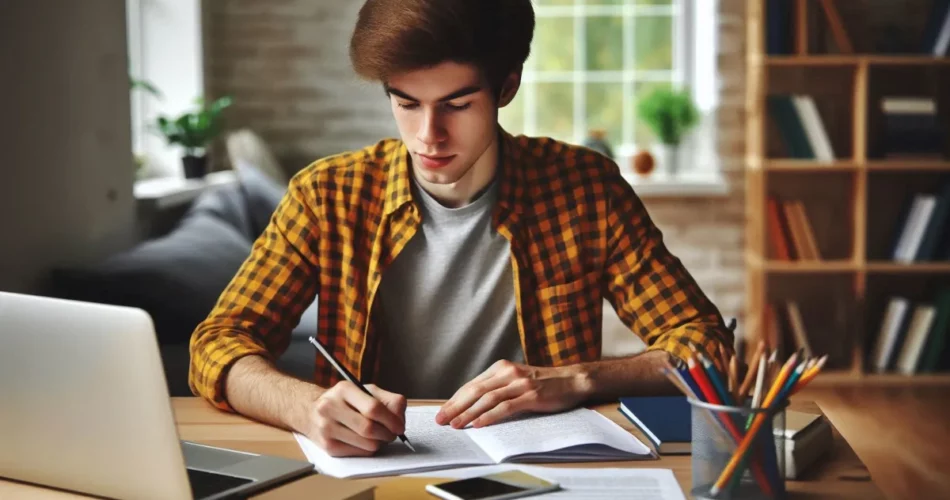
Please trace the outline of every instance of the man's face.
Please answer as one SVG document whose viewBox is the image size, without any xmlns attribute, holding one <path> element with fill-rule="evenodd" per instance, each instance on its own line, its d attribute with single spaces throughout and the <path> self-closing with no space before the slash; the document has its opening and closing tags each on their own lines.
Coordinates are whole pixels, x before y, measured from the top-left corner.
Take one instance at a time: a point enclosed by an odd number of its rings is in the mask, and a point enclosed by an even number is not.
<svg viewBox="0 0 950 500">
<path fill-rule="evenodd" d="M 386 85 L 390 97 L 392 109 L 400 134 L 410 153 L 415 175 L 427 183 L 446 185 L 455 184 L 467 174 L 495 140 L 499 104 L 478 68 L 471 64 L 445 62 L 436 66 L 402 73 L 391 77 Z"/>
</svg>

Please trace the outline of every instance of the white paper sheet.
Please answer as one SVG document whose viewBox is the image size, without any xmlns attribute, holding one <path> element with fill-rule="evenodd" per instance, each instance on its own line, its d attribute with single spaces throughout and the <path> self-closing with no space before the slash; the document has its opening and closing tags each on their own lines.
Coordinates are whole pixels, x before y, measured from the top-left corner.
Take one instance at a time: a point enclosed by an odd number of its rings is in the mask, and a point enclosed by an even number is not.
<svg viewBox="0 0 950 500">
<path fill-rule="evenodd" d="M 600 451 L 603 456 L 613 452 L 607 447 L 614 448 L 633 454 L 652 458 L 652 451 L 633 436 L 599 413 L 585 408 L 580 408 L 567 412 L 550 415 L 538 415 L 527 418 L 518 418 L 498 424 L 480 428 L 469 428 L 465 431 L 484 449 L 495 462 L 500 463 L 509 457 L 521 454 L 539 454 L 572 447 L 582 446 Z M 548 454 L 546 461 L 577 461 L 579 457 L 562 458 L 559 453 Z"/>
<path fill-rule="evenodd" d="M 412 477 L 434 477 L 454 479 L 462 479 L 513 470 L 519 470 L 561 484 L 562 491 L 546 494 L 541 498 L 555 500 L 684 500 L 686 499 L 671 469 L 621 468 L 589 469 L 585 468 L 563 468 L 510 464 L 472 467 L 426 473 L 406 474 Z"/>
<path fill-rule="evenodd" d="M 406 435 L 417 451 L 413 453 L 398 439 L 389 444 L 372 457 L 352 457 L 340 458 L 332 457 L 306 437 L 299 434 L 294 435 L 306 456 L 322 473 L 341 478 L 386 475 L 437 468 L 446 468 L 459 465 L 490 464 L 492 460 L 461 431 L 447 426 L 440 426 L 434 422 L 438 407 L 432 406 L 408 408 L 406 412 Z"/>
</svg>

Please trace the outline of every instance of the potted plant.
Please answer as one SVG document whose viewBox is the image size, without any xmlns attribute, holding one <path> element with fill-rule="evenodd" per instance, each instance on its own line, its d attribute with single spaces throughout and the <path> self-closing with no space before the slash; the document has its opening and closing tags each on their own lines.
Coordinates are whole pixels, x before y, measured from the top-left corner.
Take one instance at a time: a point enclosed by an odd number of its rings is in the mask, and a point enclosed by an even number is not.
<svg viewBox="0 0 950 500">
<path fill-rule="evenodd" d="M 658 88 L 639 101 L 636 109 L 638 118 L 652 131 L 659 143 L 653 146 L 657 162 L 661 168 L 666 169 L 669 174 L 675 174 L 679 168 L 679 147 L 686 133 L 698 122 L 699 114 L 688 91 L 669 88 Z"/>
<path fill-rule="evenodd" d="M 186 178 L 202 178 L 207 172 L 207 148 L 221 130 L 221 114 L 224 109 L 231 105 L 232 99 L 227 95 L 216 100 L 209 105 L 201 97 L 196 101 L 197 109 L 185 112 L 173 119 L 161 115 L 155 120 L 159 133 L 165 137 L 169 145 L 174 144 L 180 145 L 183 149 L 184 154 L 182 158 L 184 170 Z"/>
</svg>

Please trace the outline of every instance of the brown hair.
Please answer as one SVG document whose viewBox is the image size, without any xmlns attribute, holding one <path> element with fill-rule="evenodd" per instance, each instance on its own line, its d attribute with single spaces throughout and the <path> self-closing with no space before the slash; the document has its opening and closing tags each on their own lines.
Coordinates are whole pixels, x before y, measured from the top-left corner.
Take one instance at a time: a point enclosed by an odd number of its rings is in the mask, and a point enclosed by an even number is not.
<svg viewBox="0 0 950 500">
<path fill-rule="evenodd" d="M 364 78 L 385 83 L 389 76 L 401 72 L 430 67 L 446 61 L 474 64 L 481 69 L 497 96 L 504 80 L 511 72 L 519 71 L 528 57 L 535 23 L 531 0 L 367 0 L 361 9 L 350 43 L 350 56 L 356 73 Z"/>
</svg>

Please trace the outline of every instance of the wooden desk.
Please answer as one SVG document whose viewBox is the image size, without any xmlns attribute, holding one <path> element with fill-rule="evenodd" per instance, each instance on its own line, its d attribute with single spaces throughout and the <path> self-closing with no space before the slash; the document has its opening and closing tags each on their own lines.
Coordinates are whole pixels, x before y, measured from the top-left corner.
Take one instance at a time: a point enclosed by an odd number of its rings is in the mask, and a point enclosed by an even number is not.
<svg viewBox="0 0 950 500">
<path fill-rule="evenodd" d="M 219 412 L 198 398 L 172 398 L 180 438 L 222 447 L 305 460 L 304 456 L 291 435 L 287 432 L 257 423 L 236 415 Z M 857 498 L 864 499 L 883 498 L 881 491 L 870 479 L 869 473 L 847 442 L 835 430 L 835 440 L 832 451 L 800 481 L 788 481 L 787 486 L 791 498 Z M 684 492 L 688 492 L 691 484 L 689 456 L 667 456 L 658 460 L 617 462 L 602 462 L 577 465 L 584 467 L 639 467 L 672 469 Z M 12 498 L 53 499 L 77 498 L 79 496 L 0 480 L 0 499 Z M 815 412 L 818 408 L 811 393 L 804 391 L 792 403 L 791 408 Z M 376 499 L 383 500 L 390 498 L 386 483 L 399 480 L 390 478 L 361 479 L 378 485 Z M 631 429 L 630 423 L 616 411 L 614 404 L 597 408 L 624 428 Z M 413 404 L 434 404 L 435 402 L 420 401 Z M 425 493 L 420 489 L 418 498 L 426 498 Z M 572 466 L 561 464 L 556 466 Z"/>
</svg>

